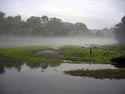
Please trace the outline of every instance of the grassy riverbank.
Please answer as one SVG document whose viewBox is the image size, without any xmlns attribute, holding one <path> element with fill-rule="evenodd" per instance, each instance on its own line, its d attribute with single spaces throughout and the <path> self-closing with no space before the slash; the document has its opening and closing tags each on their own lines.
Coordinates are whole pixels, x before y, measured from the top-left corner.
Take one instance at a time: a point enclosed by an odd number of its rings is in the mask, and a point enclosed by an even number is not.
<svg viewBox="0 0 125 94">
<path fill-rule="evenodd" d="M 92 54 L 90 54 L 90 50 L 89 48 L 85 48 L 77 46 L 62 46 L 61 48 L 60 46 L 60 51 L 62 54 L 64 60 L 68 60 L 80 62 L 83 61 L 89 62 L 97 64 L 109 64 L 113 62 L 109 61 L 112 59 L 110 58 L 113 58 L 121 56 L 125 56 L 125 50 L 125 49 L 123 49 L 124 51 L 121 51 L 121 48 L 117 46 L 103 46 L 99 48 L 92 48 Z"/>
<path fill-rule="evenodd" d="M 38 51 L 45 50 L 54 50 L 54 49 L 47 46 L 31 46 L 27 47 L 22 47 L 8 48 L 0 48 L 0 62 L 9 62 L 7 63 L 12 62 L 34 62 L 38 63 L 39 61 L 39 63 L 44 62 L 49 62 L 47 63 L 56 62 L 53 60 L 51 60 L 43 58 L 33 56 L 33 53 Z"/>
<path fill-rule="evenodd" d="M 85 77 L 89 77 L 97 79 L 125 79 L 125 69 L 105 69 L 91 70 L 86 70 L 83 69 L 79 70 L 65 71 L 64 73 L 69 75 L 76 76 Z"/>
<path fill-rule="evenodd" d="M 83 62 L 84 61 L 89 63 L 92 62 L 90 63 L 101 64 L 105 64 L 109 63 L 109 64 L 111 63 L 110 59 L 116 57 L 121 56 L 121 55 L 125 56 L 124 51 L 122 52 L 121 53 L 120 48 L 116 47 L 106 46 L 108 47 L 100 48 L 94 48 L 92 49 L 92 53 L 90 56 L 90 50 L 89 48 L 85 48 L 77 46 L 62 46 L 58 48 L 60 49 L 56 50 L 55 49 L 48 46 L 29 46 L 27 47 L 23 47 L 7 48 L 0 48 L 0 63 L 3 62 L 33 62 L 41 63 L 45 62 L 50 63 L 61 63 L 63 59 L 64 60 L 69 60 L 73 61 L 73 63 Z M 41 51 L 43 51 L 44 50 L 52 50 L 57 51 L 60 56 L 61 56 L 60 60 L 56 60 L 34 56 L 33 53 Z"/>
</svg>

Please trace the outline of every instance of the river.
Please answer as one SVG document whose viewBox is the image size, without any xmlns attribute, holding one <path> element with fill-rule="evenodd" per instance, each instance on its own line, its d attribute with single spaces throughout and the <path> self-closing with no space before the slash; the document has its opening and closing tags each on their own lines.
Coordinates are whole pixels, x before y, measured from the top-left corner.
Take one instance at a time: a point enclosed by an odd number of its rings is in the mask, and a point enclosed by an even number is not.
<svg viewBox="0 0 125 94">
<path fill-rule="evenodd" d="M 44 66 L 41 65 L 36 67 L 32 67 L 27 64 L 23 64 L 19 66 L 4 67 L 4 73 L 3 71 L 0 75 L 0 94 L 124 94 L 125 92 L 125 88 L 124 90 L 125 84 L 125 80 L 123 79 L 115 80 L 117 79 L 97 79 L 85 77 L 77 77 L 64 74 L 63 70 L 64 72 L 65 70 L 84 69 L 98 69 L 111 68 L 115 68 L 115 67 L 109 64 L 77 64 L 61 63 L 63 64 L 52 65 L 44 64 Z"/>
</svg>

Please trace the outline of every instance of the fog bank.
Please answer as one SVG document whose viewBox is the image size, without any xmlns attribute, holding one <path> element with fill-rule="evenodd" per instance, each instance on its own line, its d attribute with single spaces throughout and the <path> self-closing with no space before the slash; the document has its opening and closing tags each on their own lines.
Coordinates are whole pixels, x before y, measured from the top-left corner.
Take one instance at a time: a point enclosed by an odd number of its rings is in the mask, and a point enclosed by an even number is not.
<svg viewBox="0 0 125 94">
<path fill-rule="evenodd" d="M 71 45 L 86 46 L 91 44 L 100 45 L 104 45 L 117 43 L 114 38 L 107 38 L 91 37 L 21 37 L 17 36 L 19 37 L 13 36 L 0 36 L 0 46 L 1 48 L 10 47 L 28 46 L 41 46 L 45 45 L 54 47 L 58 47 L 64 45 Z"/>
</svg>

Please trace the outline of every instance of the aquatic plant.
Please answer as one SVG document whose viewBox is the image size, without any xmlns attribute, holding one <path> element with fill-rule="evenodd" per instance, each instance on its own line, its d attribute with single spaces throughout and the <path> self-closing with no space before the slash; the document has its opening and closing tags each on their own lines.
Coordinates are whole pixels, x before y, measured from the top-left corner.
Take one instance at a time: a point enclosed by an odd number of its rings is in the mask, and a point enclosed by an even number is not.
<svg viewBox="0 0 125 94">
<path fill-rule="evenodd" d="M 104 69 L 90 70 L 87 69 L 87 70 L 82 69 L 78 70 L 65 71 L 64 73 L 69 75 L 76 76 L 85 77 L 89 77 L 97 79 L 125 79 L 125 69 L 123 68 L 121 69 Z"/>
</svg>

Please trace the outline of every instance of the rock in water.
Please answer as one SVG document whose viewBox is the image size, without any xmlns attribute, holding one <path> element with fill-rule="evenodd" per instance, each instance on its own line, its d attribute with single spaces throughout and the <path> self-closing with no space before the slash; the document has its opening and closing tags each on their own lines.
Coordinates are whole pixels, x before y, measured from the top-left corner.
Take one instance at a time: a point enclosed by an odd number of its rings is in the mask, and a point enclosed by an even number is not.
<svg viewBox="0 0 125 94">
<path fill-rule="evenodd" d="M 43 58 L 51 59 L 55 60 L 59 60 L 61 56 L 59 54 L 57 51 L 49 50 L 43 50 L 45 51 L 40 51 L 35 53 L 34 56 L 37 56 Z"/>
</svg>

